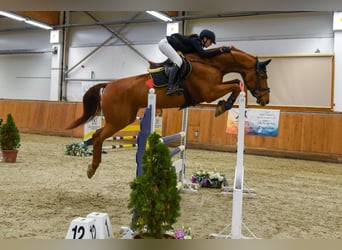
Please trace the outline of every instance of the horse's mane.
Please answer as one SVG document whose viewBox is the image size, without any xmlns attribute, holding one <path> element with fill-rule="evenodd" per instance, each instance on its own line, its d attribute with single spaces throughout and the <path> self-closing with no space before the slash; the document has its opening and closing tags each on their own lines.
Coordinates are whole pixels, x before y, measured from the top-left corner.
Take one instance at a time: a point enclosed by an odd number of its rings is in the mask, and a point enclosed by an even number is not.
<svg viewBox="0 0 342 250">
<path fill-rule="evenodd" d="M 253 58 L 255 58 L 257 57 L 244 51 L 233 46 L 233 45 L 229 47 L 232 49 L 230 50 L 236 51 L 249 56 Z"/>
<path fill-rule="evenodd" d="M 250 57 L 254 59 L 256 59 L 256 56 L 250 54 L 242 50 L 237 48 L 232 45 L 230 46 L 226 46 L 228 47 L 234 52 L 238 52 L 242 54 Z M 187 57 L 189 56 L 191 58 L 195 58 L 199 60 L 203 59 L 205 58 L 201 58 L 197 53 L 190 53 L 183 55 Z M 210 48 L 212 49 L 208 49 L 208 51 L 211 51 L 219 49 L 217 48 Z"/>
</svg>

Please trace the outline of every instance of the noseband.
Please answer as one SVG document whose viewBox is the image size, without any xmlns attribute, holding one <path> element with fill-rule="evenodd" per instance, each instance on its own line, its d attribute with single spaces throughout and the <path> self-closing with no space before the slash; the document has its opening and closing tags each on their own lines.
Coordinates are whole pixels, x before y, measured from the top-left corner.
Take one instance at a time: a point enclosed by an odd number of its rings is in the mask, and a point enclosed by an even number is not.
<svg viewBox="0 0 342 250">
<path fill-rule="evenodd" d="M 266 70 L 258 69 L 256 67 L 256 72 L 257 76 L 255 89 L 251 89 L 248 85 L 247 82 L 245 83 L 248 88 L 253 96 L 259 101 L 261 101 L 262 97 L 269 93 L 270 92 L 270 88 L 269 87 L 265 88 L 261 88 L 260 80 L 261 74 L 265 74 L 264 75 L 267 80 L 267 77 Z M 257 63 L 258 65 L 258 60 Z"/>
</svg>

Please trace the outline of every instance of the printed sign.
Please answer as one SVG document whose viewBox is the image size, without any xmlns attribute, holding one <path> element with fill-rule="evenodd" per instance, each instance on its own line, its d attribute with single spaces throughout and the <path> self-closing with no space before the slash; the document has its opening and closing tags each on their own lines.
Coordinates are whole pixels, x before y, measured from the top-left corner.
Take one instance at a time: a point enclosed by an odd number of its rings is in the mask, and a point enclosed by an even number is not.
<svg viewBox="0 0 342 250">
<path fill-rule="evenodd" d="M 246 109 L 245 114 L 245 134 L 248 135 L 272 136 L 274 137 L 278 136 L 278 131 L 280 110 L 255 109 Z M 226 133 L 233 134 L 237 134 L 238 130 L 238 124 L 239 108 L 234 108 L 230 110 L 229 109 L 227 122 Z"/>
<path fill-rule="evenodd" d="M 84 124 L 84 142 L 88 144 L 87 142 L 91 140 L 93 135 L 97 129 L 101 128 L 102 124 L 102 117 L 100 116 L 96 116 L 91 120 L 89 121 Z M 90 146 L 93 143 L 89 143 Z"/>
</svg>

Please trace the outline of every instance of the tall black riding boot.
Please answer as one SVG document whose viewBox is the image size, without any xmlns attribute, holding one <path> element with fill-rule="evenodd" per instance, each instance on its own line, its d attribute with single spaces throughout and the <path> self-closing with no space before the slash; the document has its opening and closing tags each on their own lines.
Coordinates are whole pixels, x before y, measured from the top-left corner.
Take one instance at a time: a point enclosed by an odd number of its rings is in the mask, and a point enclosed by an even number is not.
<svg viewBox="0 0 342 250">
<path fill-rule="evenodd" d="M 173 64 L 170 70 L 170 72 L 168 82 L 168 87 L 165 94 L 170 95 L 176 92 L 177 90 L 175 82 L 176 78 L 179 68 L 177 64 Z"/>
</svg>

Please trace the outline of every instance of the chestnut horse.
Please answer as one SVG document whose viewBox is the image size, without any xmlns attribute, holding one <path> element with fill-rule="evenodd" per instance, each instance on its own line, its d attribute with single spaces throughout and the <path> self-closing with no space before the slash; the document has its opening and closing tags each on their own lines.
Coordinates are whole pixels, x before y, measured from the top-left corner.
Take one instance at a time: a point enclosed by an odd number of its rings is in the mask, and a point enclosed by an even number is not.
<svg viewBox="0 0 342 250">
<path fill-rule="evenodd" d="M 191 98 L 190 104 L 185 104 L 186 98 L 180 94 L 166 95 L 166 87 L 155 88 L 156 96 L 156 109 L 192 106 L 204 102 L 210 103 L 231 92 L 231 94 L 228 99 L 219 101 L 216 108 L 215 116 L 220 115 L 231 108 L 240 92 L 239 79 L 223 82 L 223 78 L 225 74 L 233 72 L 240 74 L 247 88 L 256 99 L 258 104 L 263 106 L 269 103 L 269 90 L 267 82 L 266 66 L 271 60 L 260 62 L 257 57 L 248 54 L 232 46 L 228 48 L 227 52 L 212 58 L 203 59 L 195 54 L 186 54 L 185 56 L 192 65 L 192 71 L 185 81 L 187 93 Z M 103 141 L 136 120 L 136 116 L 139 109 L 147 106 L 149 88 L 146 83 L 152 77 L 149 73 L 138 75 L 120 79 L 107 83 L 100 83 L 90 88 L 83 96 L 83 115 L 71 124 L 68 129 L 74 128 L 90 120 L 102 109 L 105 119 L 105 125 L 93 134 L 93 154 L 92 163 L 88 166 L 87 175 L 89 179 L 93 176 L 101 161 L 101 157 Z"/>
</svg>

